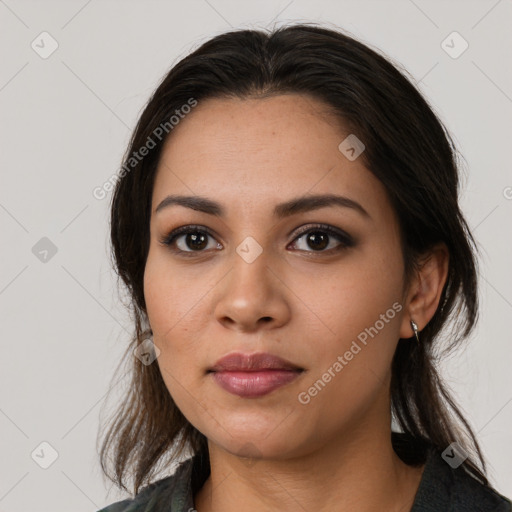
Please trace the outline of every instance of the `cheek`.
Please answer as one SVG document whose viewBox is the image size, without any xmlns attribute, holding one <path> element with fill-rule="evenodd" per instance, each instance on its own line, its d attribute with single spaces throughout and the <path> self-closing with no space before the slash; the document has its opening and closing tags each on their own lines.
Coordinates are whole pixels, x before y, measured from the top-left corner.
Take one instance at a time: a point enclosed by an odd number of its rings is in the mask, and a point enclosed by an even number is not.
<svg viewBox="0 0 512 512">
<path fill-rule="evenodd" d="M 170 265 L 168 257 L 158 251 L 149 252 L 144 275 L 144 293 L 148 316 L 155 337 L 166 337 L 176 330 L 186 326 L 189 317 L 200 299 L 201 289 L 183 274 L 186 274 L 174 265 Z"/>
<path fill-rule="evenodd" d="M 296 288 L 302 291 L 301 295 L 316 317 L 316 323 L 324 327 L 324 333 L 327 338 L 340 337 L 344 339 L 356 337 L 364 329 L 374 325 L 388 311 L 386 326 L 394 324 L 393 319 L 397 316 L 393 304 L 401 301 L 401 289 L 402 285 L 400 265 L 391 265 L 376 259 L 362 257 L 356 258 L 349 264 L 341 265 L 327 276 L 312 282 L 311 275 L 302 279 L 301 286 Z"/>
<path fill-rule="evenodd" d="M 392 359 L 399 336 L 401 313 L 402 266 L 400 258 L 395 251 L 385 253 L 376 249 L 372 251 L 364 251 L 360 257 L 345 261 L 327 280 L 320 281 L 325 284 L 314 288 L 311 281 L 304 279 L 302 289 L 316 315 L 315 323 L 319 328 L 314 336 L 309 336 L 309 343 L 314 342 L 315 350 L 308 349 L 314 370 L 308 382 L 308 386 L 320 379 L 321 399 L 317 402 L 328 407 L 329 397 L 340 398 L 339 404 L 363 403 L 380 388 L 389 373 Z M 327 382 L 328 391 L 323 391 L 322 382 Z"/>
<path fill-rule="evenodd" d="M 148 317 L 153 334 L 153 341 L 160 351 L 158 360 L 165 382 L 170 390 L 174 390 L 177 384 L 172 377 L 176 377 L 179 382 L 188 383 L 187 386 L 196 379 L 203 365 L 204 347 L 200 346 L 201 336 L 208 319 L 208 278 L 198 279 L 175 265 L 170 265 L 167 255 L 156 252 L 148 256 L 144 277 L 144 291 Z"/>
</svg>

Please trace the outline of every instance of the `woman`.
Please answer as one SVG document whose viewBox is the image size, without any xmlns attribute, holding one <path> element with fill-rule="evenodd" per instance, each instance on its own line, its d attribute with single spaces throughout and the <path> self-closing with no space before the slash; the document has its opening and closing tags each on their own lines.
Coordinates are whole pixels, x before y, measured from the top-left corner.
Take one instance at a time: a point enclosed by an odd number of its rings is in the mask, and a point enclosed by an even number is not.
<svg viewBox="0 0 512 512">
<path fill-rule="evenodd" d="M 132 139 L 113 195 L 111 231 L 116 268 L 131 294 L 136 333 L 127 355 L 135 351 L 132 386 L 103 441 L 101 456 L 103 471 L 124 490 L 127 474 L 133 475 L 135 497 L 109 506 L 102 512 L 155 511 L 309 510 L 322 511 L 511 511 L 511 502 L 491 488 L 485 474 L 485 463 L 476 438 L 440 379 L 436 367 L 441 332 L 449 341 L 449 351 L 469 334 L 477 318 L 477 277 L 474 241 L 459 208 L 456 152 L 449 135 L 415 87 L 385 58 L 347 35 L 315 26 L 297 25 L 266 33 L 246 29 L 217 36 L 177 64 L 163 80 L 143 112 Z M 185 457 L 173 475 L 150 483 L 154 472 Z M 107 468 L 109 453 L 114 463 L 112 475 Z M 446 334 L 447 321 L 452 320 L 453 330 Z"/>
</svg>

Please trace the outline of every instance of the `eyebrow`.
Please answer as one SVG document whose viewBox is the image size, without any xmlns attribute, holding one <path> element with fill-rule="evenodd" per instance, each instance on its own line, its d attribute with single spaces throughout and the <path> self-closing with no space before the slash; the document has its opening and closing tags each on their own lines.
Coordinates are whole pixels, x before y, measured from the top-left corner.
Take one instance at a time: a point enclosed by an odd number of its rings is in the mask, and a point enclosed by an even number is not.
<svg viewBox="0 0 512 512">
<path fill-rule="evenodd" d="M 326 207 L 335 206 L 352 209 L 358 212 L 366 218 L 371 219 L 369 213 L 357 202 L 347 197 L 333 194 L 322 194 L 318 195 L 310 195 L 292 199 L 275 206 L 273 213 L 274 217 L 283 218 L 297 214 Z M 217 202 L 205 197 L 195 196 L 169 195 L 160 202 L 155 211 L 156 213 L 174 204 L 219 217 L 225 217 L 225 210 L 223 206 Z"/>
</svg>

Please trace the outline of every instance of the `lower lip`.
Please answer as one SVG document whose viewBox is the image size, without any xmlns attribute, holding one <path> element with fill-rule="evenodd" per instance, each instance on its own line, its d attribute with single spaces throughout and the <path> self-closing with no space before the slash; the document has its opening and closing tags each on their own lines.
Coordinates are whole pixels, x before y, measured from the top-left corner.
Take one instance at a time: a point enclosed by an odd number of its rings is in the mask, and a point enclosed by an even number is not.
<svg viewBox="0 0 512 512">
<path fill-rule="evenodd" d="M 222 388 L 231 393 L 246 398 L 257 397 L 265 395 L 286 384 L 294 380 L 300 375 L 301 371 L 281 370 L 264 370 L 260 371 L 229 371 L 213 372 L 213 378 Z"/>
</svg>

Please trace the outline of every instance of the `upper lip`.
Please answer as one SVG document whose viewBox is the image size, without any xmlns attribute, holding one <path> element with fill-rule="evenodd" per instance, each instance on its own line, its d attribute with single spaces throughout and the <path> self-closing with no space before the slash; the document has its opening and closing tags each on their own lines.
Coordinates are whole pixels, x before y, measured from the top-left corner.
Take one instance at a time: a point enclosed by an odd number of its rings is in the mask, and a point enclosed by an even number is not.
<svg viewBox="0 0 512 512">
<path fill-rule="evenodd" d="M 209 369 L 210 372 L 229 371 L 256 371 L 268 369 L 273 370 L 302 370 L 304 369 L 280 357 L 267 353 L 256 353 L 250 354 L 236 353 L 232 353 L 223 357 L 216 362 L 214 366 Z"/>
</svg>

